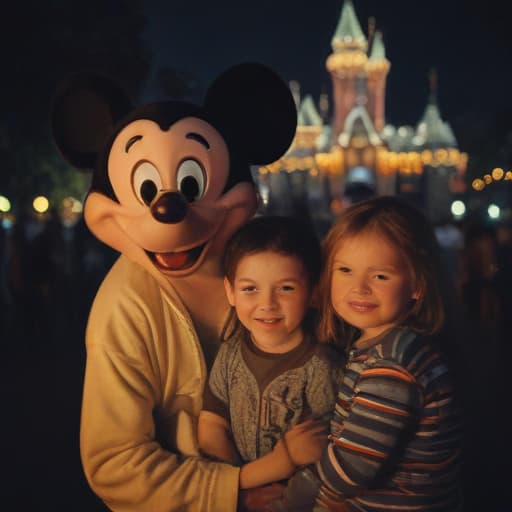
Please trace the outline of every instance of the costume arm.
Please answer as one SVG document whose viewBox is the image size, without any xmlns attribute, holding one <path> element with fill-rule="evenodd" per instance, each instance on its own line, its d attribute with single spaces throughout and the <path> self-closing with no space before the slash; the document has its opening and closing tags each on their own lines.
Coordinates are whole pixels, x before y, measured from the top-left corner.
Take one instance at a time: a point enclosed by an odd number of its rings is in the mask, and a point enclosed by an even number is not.
<svg viewBox="0 0 512 512">
<path fill-rule="evenodd" d="M 198 427 L 198 440 L 200 449 L 204 454 L 220 461 L 223 461 L 235 465 L 238 459 L 238 455 L 230 434 L 230 424 L 222 417 L 209 411 L 204 410 L 199 414 Z"/>
<path fill-rule="evenodd" d="M 319 462 L 316 467 L 323 484 L 323 489 L 330 488 L 345 496 L 352 496 L 372 486 L 376 480 L 392 468 L 393 458 L 407 440 L 411 427 L 416 424 L 417 415 L 422 399 L 419 387 L 411 376 L 404 371 L 393 368 L 379 367 L 363 371 L 355 388 L 356 393 L 348 402 L 341 386 L 339 394 L 331 431 L 338 434 L 329 436 L 330 441 Z M 325 493 L 321 492 L 319 502 L 325 497 Z"/>
<path fill-rule="evenodd" d="M 143 302 L 132 297 L 133 292 L 125 290 L 121 297 L 97 298 L 90 315 L 87 337 L 87 357 L 83 396 L 81 424 L 81 453 L 85 474 L 94 492 L 115 512 L 142 512 L 203 511 L 208 512 L 235 511 L 238 492 L 239 469 L 228 465 L 202 460 L 198 457 L 193 403 L 193 390 L 199 386 L 199 371 L 197 377 L 178 380 L 184 369 L 191 366 L 189 353 L 197 350 L 193 343 L 187 343 L 191 335 L 172 318 L 148 313 L 163 307 L 147 292 Z"/>
</svg>

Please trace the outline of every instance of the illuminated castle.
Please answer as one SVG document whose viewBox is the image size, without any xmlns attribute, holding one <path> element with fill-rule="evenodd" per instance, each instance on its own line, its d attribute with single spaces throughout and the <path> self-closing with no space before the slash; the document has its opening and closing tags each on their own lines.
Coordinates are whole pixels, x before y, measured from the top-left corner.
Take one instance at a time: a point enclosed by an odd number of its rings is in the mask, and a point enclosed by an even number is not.
<svg viewBox="0 0 512 512">
<path fill-rule="evenodd" d="M 385 114 L 386 79 L 391 65 L 387 58 L 381 33 L 370 24 L 368 39 L 363 32 L 351 1 L 344 0 L 337 28 L 331 42 L 333 52 L 327 57 L 326 66 L 332 78 L 332 93 L 333 113 L 329 117 L 326 94 L 321 97 L 318 108 L 310 95 L 300 98 L 297 83 L 290 84 L 298 105 L 298 126 L 295 139 L 286 155 L 280 160 L 258 170 L 257 177 L 262 197 L 269 213 L 308 215 L 320 226 L 327 226 L 348 202 L 374 195 L 398 194 L 411 200 L 424 209 L 433 222 L 440 222 L 448 217 L 453 195 L 464 190 L 467 155 L 459 151 L 455 137 L 448 123 L 442 120 L 437 103 L 435 73 L 431 75 L 430 96 L 423 115 L 416 127 L 406 126 L 395 127 L 386 123 Z"/>
</svg>

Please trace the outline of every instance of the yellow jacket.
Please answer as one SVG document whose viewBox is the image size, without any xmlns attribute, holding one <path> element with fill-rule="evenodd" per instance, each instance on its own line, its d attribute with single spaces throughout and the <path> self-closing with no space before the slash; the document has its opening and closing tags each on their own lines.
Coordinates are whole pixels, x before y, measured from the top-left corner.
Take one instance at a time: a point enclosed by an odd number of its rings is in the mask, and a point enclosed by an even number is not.
<svg viewBox="0 0 512 512">
<path fill-rule="evenodd" d="M 100 287 L 91 310 L 86 335 L 87 357 L 82 407 L 80 443 L 84 471 L 91 487 L 110 508 L 117 512 L 234 512 L 237 505 L 239 469 L 226 464 L 209 462 L 199 458 L 196 431 L 197 419 L 202 403 L 202 395 L 206 379 L 206 367 L 202 350 L 190 318 L 177 295 L 170 290 L 164 290 L 150 273 L 121 255 Z"/>
</svg>

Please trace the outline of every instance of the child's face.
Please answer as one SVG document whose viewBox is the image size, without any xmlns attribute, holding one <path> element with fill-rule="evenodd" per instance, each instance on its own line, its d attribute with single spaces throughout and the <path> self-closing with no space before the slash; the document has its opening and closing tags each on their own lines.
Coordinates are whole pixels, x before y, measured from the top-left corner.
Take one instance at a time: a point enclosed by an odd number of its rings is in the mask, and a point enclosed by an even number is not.
<svg viewBox="0 0 512 512">
<path fill-rule="evenodd" d="M 384 237 L 371 233 L 363 233 L 347 239 L 340 244 L 335 251 L 333 262 L 331 288 L 331 299 L 334 310 L 341 318 L 362 331 L 360 341 L 375 337 L 391 327 L 395 326 L 410 306 L 412 299 L 418 299 L 418 294 L 415 290 L 409 266 L 406 260 L 399 250 Z"/>
<path fill-rule="evenodd" d="M 226 277 L 224 281 L 229 303 L 234 306 L 239 320 L 252 335 L 253 342 L 263 351 L 274 353 L 284 353 L 299 345 L 302 340 L 302 321 L 310 300 L 310 293 L 308 279 L 301 261 L 297 258 L 270 251 L 265 251 L 245 256 L 239 261 L 232 285 Z"/>
</svg>

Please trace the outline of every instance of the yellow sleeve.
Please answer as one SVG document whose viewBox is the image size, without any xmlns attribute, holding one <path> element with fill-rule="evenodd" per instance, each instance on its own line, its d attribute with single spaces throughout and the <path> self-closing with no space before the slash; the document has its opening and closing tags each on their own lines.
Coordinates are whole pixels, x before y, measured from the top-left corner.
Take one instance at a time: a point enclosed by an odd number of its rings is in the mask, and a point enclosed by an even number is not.
<svg viewBox="0 0 512 512">
<path fill-rule="evenodd" d="M 164 308 L 158 289 L 151 281 L 136 282 L 136 272 L 125 272 L 100 289 L 92 309 L 87 330 L 87 357 L 83 391 L 80 444 L 84 472 L 94 492 L 115 512 L 236 512 L 240 470 L 231 465 L 203 460 L 197 455 L 197 418 L 201 404 L 202 386 L 204 379 L 197 339 L 193 337 L 182 321 L 172 316 L 172 310 Z"/>
<path fill-rule="evenodd" d="M 227 462 L 234 465 L 238 458 L 234 443 L 231 436 L 230 426 L 226 419 L 209 411 L 201 410 L 198 421 L 198 441 L 201 452 L 208 456 L 220 461 Z"/>
</svg>

